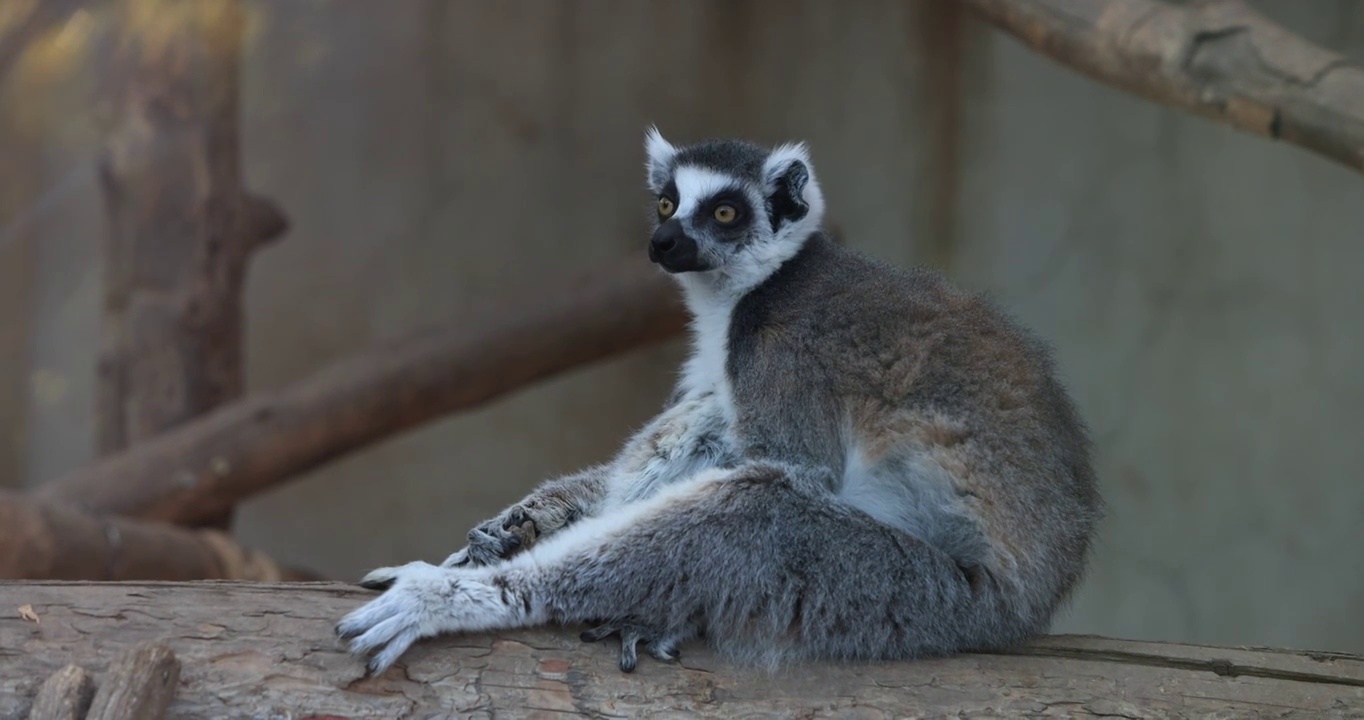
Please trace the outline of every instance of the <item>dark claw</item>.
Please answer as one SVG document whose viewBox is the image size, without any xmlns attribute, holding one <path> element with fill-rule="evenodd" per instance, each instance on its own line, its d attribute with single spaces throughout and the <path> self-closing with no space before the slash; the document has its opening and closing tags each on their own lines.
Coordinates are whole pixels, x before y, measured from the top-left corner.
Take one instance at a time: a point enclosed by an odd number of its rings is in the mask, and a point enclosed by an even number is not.
<svg viewBox="0 0 1364 720">
<path fill-rule="evenodd" d="M 373 677 L 377 674 L 376 669 L 376 659 L 371 659 L 366 663 L 365 672 L 365 678 Z"/>
<path fill-rule="evenodd" d="M 349 640 L 355 638 L 360 634 L 358 628 L 348 632 L 344 631 L 340 623 L 338 623 L 334 628 L 334 632 L 340 640 Z"/>
</svg>

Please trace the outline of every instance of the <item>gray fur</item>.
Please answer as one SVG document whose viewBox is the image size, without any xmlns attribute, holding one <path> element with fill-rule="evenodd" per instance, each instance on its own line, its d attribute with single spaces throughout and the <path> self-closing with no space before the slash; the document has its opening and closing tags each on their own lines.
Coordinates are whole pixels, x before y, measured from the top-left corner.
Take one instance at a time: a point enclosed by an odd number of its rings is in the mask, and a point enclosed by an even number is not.
<svg viewBox="0 0 1364 720">
<path fill-rule="evenodd" d="M 611 463 L 550 482 L 470 533 L 469 544 L 437 567 L 422 563 L 375 570 L 361 583 L 386 592 L 346 617 L 337 628 L 355 652 L 376 652 L 369 669 L 382 672 L 419 637 L 549 623 L 598 623 L 584 639 L 622 636 L 621 669 L 634 668 L 638 642 L 660 659 L 672 659 L 679 644 L 699 636 L 733 659 L 773 666 L 792 661 L 900 659 L 1004 647 L 1044 630 L 1082 575 L 1101 511 L 1086 433 L 1042 345 L 987 303 L 927 271 L 901 271 L 838 246 L 817 229 L 824 206 L 812 164 L 799 145 L 766 150 L 738 140 L 674 148 L 654 132 L 649 139 L 648 183 L 659 193 L 689 167 L 718 175 L 756 201 L 766 216 L 717 231 L 704 218 L 705 198 L 677 198 L 679 220 L 716 267 L 677 275 L 694 315 L 695 351 L 666 410 L 634 436 Z M 714 177 L 692 173 L 691 187 L 713 187 Z"/>
</svg>

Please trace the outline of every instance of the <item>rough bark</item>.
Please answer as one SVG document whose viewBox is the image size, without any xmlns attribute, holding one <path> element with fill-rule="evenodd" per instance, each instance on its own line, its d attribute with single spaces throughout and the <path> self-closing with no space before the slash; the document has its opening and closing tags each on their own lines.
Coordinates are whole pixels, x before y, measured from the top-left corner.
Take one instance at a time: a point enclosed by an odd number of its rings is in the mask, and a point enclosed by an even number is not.
<svg viewBox="0 0 1364 720">
<path fill-rule="evenodd" d="M 208 519 L 246 498 L 340 456 L 447 413 L 474 407 L 552 375 L 678 335 L 685 325 L 685 310 L 673 284 L 641 256 L 515 293 L 514 300 L 477 307 L 465 318 L 373 349 L 337 363 L 280 392 L 246 398 L 37 489 L 38 497 L 77 506 L 98 514 L 110 513 L 185 524 Z"/>
<path fill-rule="evenodd" d="M 243 284 L 251 254 L 286 230 L 284 215 L 271 203 L 245 192 L 241 175 L 238 125 L 240 58 L 246 14 L 237 0 L 203 3 L 166 0 L 118 2 L 121 34 L 109 74 L 111 100 L 99 169 L 107 220 L 102 262 L 104 270 L 103 322 L 96 411 L 98 450 L 102 456 L 138 443 L 242 395 L 243 384 Z M 200 518 L 201 524 L 228 527 L 232 510 L 226 507 L 217 517 Z"/>
<path fill-rule="evenodd" d="M 0 578 L 19 579 L 111 580 L 192 580 L 207 579 L 286 580 L 299 579 L 262 554 L 242 547 L 217 530 L 191 530 L 163 524 L 117 518 L 94 517 L 63 505 L 33 500 L 20 495 L 0 491 Z"/>
<path fill-rule="evenodd" d="M 29 720 L 81 720 L 85 718 L 93 698 L 94 686 L 92 677 L 82 668 L 73 664 L 68 664 L 51 675 L 39 688 L 28 715 Z"/>
<path fill-rule="evenodd" d="M 1161 104 L 1185 110 L 1253 134 L 1292 143 L 1357 170 L 1364 170 L 1364 71 L 1340 55 L 1314 45 L 1251 10 L 1240 0 L 1206 0 L 1178 6 L 1156 0 L 965 0 L 976 14 L 1044 55 L 1093 78 Z"/>
<path fill-rule="evenodd" d="M 57 668 L 75 661 L 102 679 L 112 658 L 141 643 L 155 640 L 172 649 L 183 664 L 181 683 L 169 714 L 178 718 L 339 716 L 344 718 L 469 717 L 1009 717 L 1031 716 L 1157 718 L 1203 717 L 1364 718 L 1364 658 L 1355 655 L 1206 647 L 1062 636 L 1041 639 L 1010 654 L 981 654 L 904 663 L 803 665 L 773 674 L 726 665 L 696 643 L 685 647 L 679 664 L 644 663 L 630 676 L 618 672 L 616 651 L 608 644 L 582 644 L 571 628 L 466 636 L 420 642 L 398 665 L 380 677 L 363 679 L 362 662 L 349 656 L 331 634 L 335 620 L 374 594 L 339 584 L 278 585 L 231 583 L 97 584 L 0 582 L 0 704 L 0 720 L 21 718 L 43 677 Z M 31 603 L 41 623 L 6 618 L 7 609 Z"/>
<path fill-rule="evenodd" d="M 160 643 L 145 643 L 126 650 L 113 664 L 94 697 L 86 720 L 157 720 L 165 716 L 176 692 L 181 666 L 172 650 Z"/>
</svg>

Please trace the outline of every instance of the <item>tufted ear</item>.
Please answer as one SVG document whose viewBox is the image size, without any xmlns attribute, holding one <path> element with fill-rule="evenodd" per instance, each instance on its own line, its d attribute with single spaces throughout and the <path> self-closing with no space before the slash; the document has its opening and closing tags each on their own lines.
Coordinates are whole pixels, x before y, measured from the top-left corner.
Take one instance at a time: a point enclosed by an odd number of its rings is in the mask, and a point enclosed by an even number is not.
<svg viewBox="0 0 1364 720">
<path fill-rule="evenodd" d="M 784 224 L 792 224 L 806 219 L 816 226 L 820 221 L 823 209 L 822 194 L 814 175 L 805 143 L 789 143 L 777 147 L 769 155 L 764 164 L 763 172 L 765 192 L 767 197 L 772 227 L 774 231 Z"/>
<path fill-rule="evenodd" d="M 647 181 L 649 189 L 656 193 L 660 192 L 668 180 L 671 170 L 672 162 L 677 152 L 676 148 L 664 138 L 655 126 L 651 126 L 646 132 L 645 140 Z"/>
</svg>

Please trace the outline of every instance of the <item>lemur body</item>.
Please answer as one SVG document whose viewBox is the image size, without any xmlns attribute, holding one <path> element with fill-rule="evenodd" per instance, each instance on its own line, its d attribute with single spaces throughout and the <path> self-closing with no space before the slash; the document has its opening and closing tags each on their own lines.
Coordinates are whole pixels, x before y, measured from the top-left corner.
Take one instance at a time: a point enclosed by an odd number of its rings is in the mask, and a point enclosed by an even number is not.
<svg viewBox="0 0 1364 720">
<path fill-rule="evenodd" d="M 601 623 L 585 639 L 622 636 L 621 669 L 633 669 L 639 641 L 660 659 L 674 658 L 679 643 L 700 636 L 734 659 L 771 665 L 807 659 L 896 659 L 1004 647 L 1043 630 L 1081 576 L 1101 509 L 1083 426 L 1055 377 L 1046 349 L 987 304 L 930 272 L 897 270 L 836 245 L 819 230 L 825 203 L 804 146 L 786 144 L 771 151 L 743 141 L 714 141 L 677 149 L 652 130 L 647 138 L 648 184 L 660 202 L 649 257 L 680 281 L 693 317 L 693 352 L 664 411 L 631 439 L 612 462 L 544 483 L 526 498 L 469 532 L 469 543 L 438 566 L 420 562 L 372 571 L 361 583 L 386 592 L 344 618 L 336 629 L 356 653 L 372 653 L 370 672 L 387 669 L 417 638 L 552 623 Z"/>
</svg>

